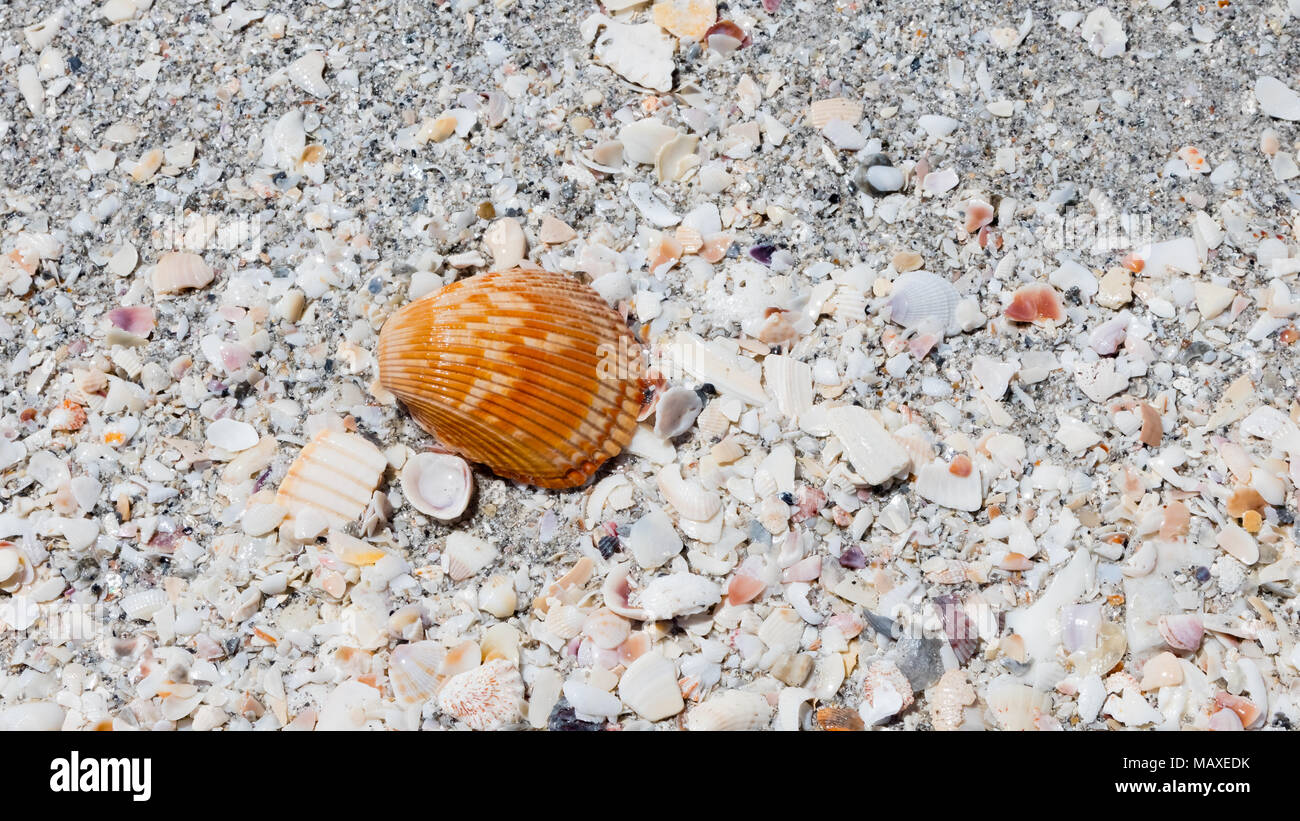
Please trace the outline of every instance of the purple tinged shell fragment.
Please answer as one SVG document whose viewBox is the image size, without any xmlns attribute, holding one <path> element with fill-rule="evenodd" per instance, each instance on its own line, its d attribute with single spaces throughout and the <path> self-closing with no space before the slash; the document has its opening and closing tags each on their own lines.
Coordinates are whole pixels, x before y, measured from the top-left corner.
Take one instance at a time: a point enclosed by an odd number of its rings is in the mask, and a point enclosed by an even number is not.
<svg viewBox="0 0 1300 821">
<path fill-rule="evenodd" d="M 977 650 L 979 640 L 977 627 L 966 613 L 962 604 L 956 595 L 949 594 L 936 599 L 934 603 L 939 612 L 947 639 L 960 664 L 965 665 Z"/>
</svg>

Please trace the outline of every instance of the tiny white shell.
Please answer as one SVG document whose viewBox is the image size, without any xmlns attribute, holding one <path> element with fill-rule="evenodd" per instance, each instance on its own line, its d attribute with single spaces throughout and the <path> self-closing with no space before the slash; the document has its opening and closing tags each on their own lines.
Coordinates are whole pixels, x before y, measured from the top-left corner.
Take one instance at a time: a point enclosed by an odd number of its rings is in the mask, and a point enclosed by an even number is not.
<svg viewBox="0 0 1300 821">
<path fill-rule="evenodd" d="M 593 685 L 569 678 L 563 685 L 563 693 L 581 720 L 598 721 L 603 719 L 614 720 L 623 711 L 623 705 L 618 697 Z"/>
<path fill-rule="evenodd" d="M 952 473 L 949 464 L 938 460 L 920 467 L 914 487 L 918 495 L 943 507 L 970 512 L 978 511 L 982 506 L 982 495 L 983 491 L 979 467 L 972 466 L 968 475 L 963 477 Z"/>
<path fill-rule="evenodd" d="M 1196 614 L 1179 614 L 1161 616 L 1158 621 L 1157 628 L 1168 645 L 1176 649 L 1188 651 L 1195 651 L 1200 648 L 1204 634 L 1204 629 L 1201 617 Z"/>
<path fill-rule="evenodd" d="M 419 641 L 397 647 L 390 656 L 388 674 L 395 697 L 398 702 L 410 706 L 421 704 L 434 697 L 438 691 L 438 671 L 446 652 L 439 643 L 432 641 Z"/>
<path fill-rule="evenodd" d="M 671 439 L 686 432 L 703 410 L 703 401 L 696 391 L 680 386 L 669 389 L 659 399 L 655 407 L 656 418 L 655 425 L 655 432 L 666 439 Z"/>
<path fill-rule="evenodd" d="M 208 444 L 221 449 L 232 452 L 239 452 L 249 449 L 258 443 L 259 437 L 255 428 L 248 423 L 228 418 L 221 418 L 208 425 L 205 436 Z"/>
<path fill-rule="evenodd" d="M 441 521 L 452 521 L 462 515 L 467 507 L 474 489 L 474 479 L 469 464 L 461 457 L 451 454 L 431 453 L 425 452 L 408 459 L 401 474 L 403 492 L 414 508 Z"/>
<path fill-rule="evenodd" d="M 749 731 L 765 729 L 771 720 L 772 710 L 764 695 L 736 690 L 725 690 L 713 695 L 689 712 L 684 726 L 691 731 Z"/>
<path fill-rule="evenodd" d="M 757 635 L 769 648 L 779 653 L 793 653 L 799 649 L 804 628 L 803 620 L 792 607 L 780 607 L 773 610 L 760 626 Z"/>
<path fill-rule="evenodd" d="M 552 606 L 547 612 L 545 623 L 547 629 L 555 635 L 566 640 L 572 639 L 580 635 L 586 616 L 581 610 L 571 605 Z"/>
<path fill-rule="evenodd" d="M 721 589 L 718 584 L 703 577 L 688 573 L 679 573 L 655 578 L 647 585 L 640 596 L 640 605 L 652 620 L 663 620 L 704 611 L 721 600 Z"/>
<path fill-rule="evenodd" d="M 624 672 L 619 682 L 618 693 L 623 703 L 648 721 L 658 721 L 681 712 L 685 708 L 679 687 L 674 663 L 657 652 L 647 652 L 633 661 Z"/>
<path fill-rule="evenodd" d="M 151 281 L 155 293 L 174 293 L 189 289 L 203 288 L 213 281 L 214 273 L 209 265 L 197 254 L 186 252 L 169 252 L 161 257 L 153 270 Z"/>
<path fill-rule="evenodd" d="M 895 281 L 888 301 L 889 319 L 906 328 L 935 333 L 946 334 L 952 327 L 956 307 L 961 298 L 959 292 L 945 279 L 932 273 L 918 270 L 904 274 Z"/>
<path fill-rule="evenodd" d="M 480 589 L 478 598 L 479 608 L 501 619 L 507 618 L 513 614 L 517 606 L 517 596 L 512 580 L 506 576 L 496 575 L 489 578 Z"/>
<path fill-rule="evenodd" d="M 460 581 L 468 578 L 489 565 L 496 558 L 498 551 L 492 543 L 460 531 L 455 531 L 448 535 L 445 545 L 443 556 L 443 568 L 454 581 Z"/>
<path fill-rule="evenodd" d="M 127 619 L 133 619 L 148 620 L 161 608 L 167 603 L 167 595 L 162 589 L 151 589 L 134 593 L 123 597 L 119 602 Z"/>
<path fill-rule="evenodd" d="M 325 82 L 322 77 L 325 66 L 324 56 L 319 51 L 309 51 L 288 66 L 285 72 L 291 81 L 303 91 L 312 96 L 322 98 L 329 96 L 330 92 L 329 86 Z"/>
<path fill-rule="evenodd" d="M 683 546 L 682 540 L 674 528 L 671 520 L 663 510 L 658 507 L 654 507 L 631 527 L 625 540 L 625 545 L 640 568 L 653 569 L 661 566 L 680 553 Z"/>
<path fill-rule="evenodd" d="M 651 116 L 623 126 L 618 132 L 618 141 L 621 145 L 624 157 L 633 162 L 648 164 L 654 164 L 661 150 L 681 134 L 678 130 Z"/>
<path fill-rule="evenodd" d="M 521 705 L 524 695 L 524 684 L 515 665 L 504 659 L 495 659 L 478 667 L 455 676 L 447 681 L 439 694 L 439 705 L 442 710 L 458 719 L 474 730 L 497 730 L 515 723 L 521 719 Z"/>
<path fill-rule="evenodd" d="M 587 615 L 581 627 L 582 634 L 590 638 L 595 645 L 603 649 L 614 649 L 620 646 L 629 637 L 631 630 L 630 621 L 608 609 L 602 607 Z"/>
<path fill-rule="evenodd" d="M 674 463 L 663 466 L 657 475 L 657 484 L 666 501 L 684 518 L 702 522 L 709 520 L 721 510 L 721 499 L 717 494 L 705 491 L 697 481 L 682 479 L 679 464 Z"/>
</svg>

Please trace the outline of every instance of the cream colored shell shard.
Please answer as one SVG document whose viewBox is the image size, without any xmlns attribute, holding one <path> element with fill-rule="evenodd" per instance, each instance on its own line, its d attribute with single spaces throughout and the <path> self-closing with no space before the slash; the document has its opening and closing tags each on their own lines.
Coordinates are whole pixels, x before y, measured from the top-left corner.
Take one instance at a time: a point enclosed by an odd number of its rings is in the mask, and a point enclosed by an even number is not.
<svg viewBox="0 0 1300 821">
<path fill-rule="evenodd" d="M 596 60 L 631 82 L 662 92 L 672 90 L 673 58 L 676 43 L 654 23 L 632 24 L 618 23 L 601 14 L 593 14 L 582 25 L 582 32 L 587 39 L 595 39 L 594 52 Z"/>
<path fill-rule="evenodd" d="M 151 279 L 152 286 L 155 293 L 174 293 L 189 289 L 203 288 L 213 281 L 214 273 L 210 266 L 197 254 L 186 252 L 171 252 L 162 256 L 154 267 Z"/>
<path fill-rule="evenodd" d="M 928 707 L 934 729 L 941 731 L 953 731 L 958 729 L 964 721 L 965 707 L 975 703 L 976 693 L 967 680 L 964 671 L 957 669 L 947 671 L 938 682 L 926 692 Z"/>
<path fill-rule="evenodd" d="M 456 718 L 474 730 L 498 730 L 516 723 L 522 718 L 521 707 L 524 695 L 524 684 L 515 665 L 504 659 L 496 659 L 448 679 L 439 694 L 439 705 L 442 711 Z"/>
<path fill-rule="evenodd" d="M 703 39 L 708 30 L 717 20 L 716 0 L 664 0 L 655 4 L 652 9 L 653 21 L 676 37 L 699 41 Z"/>
<path fill-rule="evenodd" d="M 304 447 L 284 478 L 276 495 L 276 503 L 287 509 L 292 519 L 308 509 L 318 512 L 334 527 L 340 527 L 357 519 L 367 506 L 388 462 L 378 448 L 359 435 L 328 429 L 320 432 Z"/>
<path fill-rule="evenodd" d="M 842 97 L 838 97 L 818 101 L 812 103 L 809 110 L 809 119 L 817 129 L 822 129 L 833 120 L 839 120 L 854 126 L 861 120 L 863 112 L 862 103 Z"/>
<path fill-rule="evenodd" d="M 766 729 L 771 719 L 772 709 L 767 700 L 762 694 L 732 690 L 725 690 L 713 695 L 689 712 L 684 726 L 691 731 L 748 731 Z"/>
<path fill-rule="evenodd" d="M 658 721 L 681 712 L 685 707 L 677 681 L 676 668 L 673 662 L 657 652 L 650 652 L 641 656 L 631 663 L 622 675 L 618 687 L 618 694 L 623 703 L 647 720 Z"/>
<path fill-rule="evenodd" d="M 855 472 L 873 486 L 883 483 L 909 465 L 910 460 L 905 450 L 872 414 L 860 406 L 839 406 L 828 411 L 828 422 L 832 432 L 840 441 Z"/>
</svg>

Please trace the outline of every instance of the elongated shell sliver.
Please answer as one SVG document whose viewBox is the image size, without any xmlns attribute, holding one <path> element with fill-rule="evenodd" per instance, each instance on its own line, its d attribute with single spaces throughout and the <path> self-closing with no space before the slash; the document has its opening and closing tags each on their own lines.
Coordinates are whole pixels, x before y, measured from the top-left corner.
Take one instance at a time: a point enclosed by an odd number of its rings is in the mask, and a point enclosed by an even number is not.
<svg viewBox="0 0 1300 821">
<path fill-rule="evenodd" d="M 458 281 L 401 309 L 388 320 L 379 336 L 378 357 L 381 385 L 401 399 L 417 423 L 446 448 L 504 477 L 547 488 L 570 488 L 581 484 L 632 440 L 642 402 L 643 351 L 619 316 L 589 287 L 565 275 L 536 270 L 514 269 L 480 274 Z"/>
</svg>

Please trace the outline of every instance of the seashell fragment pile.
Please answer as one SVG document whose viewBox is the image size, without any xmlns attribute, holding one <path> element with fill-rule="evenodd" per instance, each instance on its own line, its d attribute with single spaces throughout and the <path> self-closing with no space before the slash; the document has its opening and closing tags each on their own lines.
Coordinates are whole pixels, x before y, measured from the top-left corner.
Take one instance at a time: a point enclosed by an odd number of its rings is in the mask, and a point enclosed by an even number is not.
<svg viewBox="0 0 1300 821">
<path fill-rule="evenodd" d="M 440 445 L 504 477 L 548 488 L 569 488 L 583 483 L 606 461 L 630 443 L 642 401 L 642 362 L 639 344 L 618 317 L 592 289 L 564 275 L 534 270 L 515 269 L 476 275 L 448 286 L 401 309 L 382 327 L 377 354 L 381 385 L 401 399 L 418 424 L 436 437 Z"/>
</svg>

